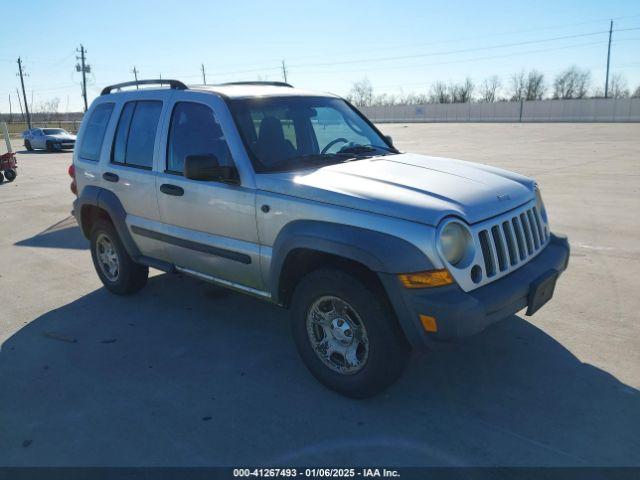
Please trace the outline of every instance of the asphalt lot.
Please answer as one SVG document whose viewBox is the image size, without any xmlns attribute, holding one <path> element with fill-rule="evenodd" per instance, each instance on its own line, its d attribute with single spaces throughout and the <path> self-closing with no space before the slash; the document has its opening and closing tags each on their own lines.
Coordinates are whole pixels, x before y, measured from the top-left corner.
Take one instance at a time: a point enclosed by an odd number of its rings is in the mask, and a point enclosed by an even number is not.
<svg viewBox="0 0 640 480">
<path fill-rule="evenodd" d="M 87 244 L 69 213 L 72 197 L 66 171 L 72 155 L 19 152 L 19 176 L 14 183 L 0 185 L 0 465 L 103 465 L 156 466 L 277 464 L 282 465 L 640 465 L 640 214 L 640 124 L 397 124 L 380 126 L 402 150 L 475 160 L 537 177 L 541 185 L 553 230 L 568 234 L 573 248 L 569 269 L 559 282 L 554 300 L 533 317 L 513 316 L 474 337 L 413 358 L 405 376 L 383 395 L 364 401 L 349 400 L 325 389 L 310 376 L 298 358 L 289 334 L 287 311 L 183 276 L 155 273 L 139 296 L 115 297 L 103 289 L 94 271 Z"/>
</svg>

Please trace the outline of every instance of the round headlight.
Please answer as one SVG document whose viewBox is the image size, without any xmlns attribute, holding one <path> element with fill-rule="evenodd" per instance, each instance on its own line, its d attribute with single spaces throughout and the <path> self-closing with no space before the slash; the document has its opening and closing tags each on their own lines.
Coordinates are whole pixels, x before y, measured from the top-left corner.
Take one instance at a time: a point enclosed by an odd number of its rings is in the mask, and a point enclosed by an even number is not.
<svg viewBox="0 0 640 480">
<path fill-rule="evenodd" d="M 459 223 L 455 222 L 449 222 L 443 229 L 440 235 L 441 250 L 445 258 L 450 264 L 455 265 L 461 262 L 465 255 L 469 246 L 471 239 L 467 229 Z"/>
<path fill-rule="evenodd" d="M 542 198 L 540 190 L 538 186 L 535 186 L 535 191 L 536 207 L 539 213 L 545 222 L 547 221 L 547 216 L 545 207 Z"/>
</svg>

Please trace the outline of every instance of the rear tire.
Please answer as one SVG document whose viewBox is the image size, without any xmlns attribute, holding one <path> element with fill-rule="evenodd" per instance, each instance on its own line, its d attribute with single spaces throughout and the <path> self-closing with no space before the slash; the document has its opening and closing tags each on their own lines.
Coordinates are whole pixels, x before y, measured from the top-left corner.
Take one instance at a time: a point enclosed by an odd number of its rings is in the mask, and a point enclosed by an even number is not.
<svg viewBox="0 0 640 480">
<path fill-rule="evenodd" d="M 14 181 L 17 176 L 17 172 L 15 170 L 11 169 L 8 169 L 4 171 L 4 174 L 7 181 L 10 182 Z"/>
<path fill-rule="evenodd" d="M 4 176 L 2 172 L 0 172 L 0 183 L 1 185 L 4 181 Z"/>
<path fill-rule="evenodd" d="M 25 140 L 24 145 L 27 150 L 28 151 L 32 151 L 34 150 L 29 140 Z"/>
<path fill-rule="evenodd" d="M 113 293 L 123 295 L 135 293 L 144 287 L 148 278 L 148 267 L 135 263 L 126 251 L 113 225 L 105 220 L 97 220 L 93 226 L 91 233 L 91 253 L 95 269 L 105 287 Z"/>
<path fill-rule="evenodd" d="M 356 277 L 337 269 L 321 269 L 306 275 L 298 285 L 294 293 L 291 309 L 293 336 L 302 360 L 316 378 L 326 386 L 348 397 L 363 398 L 375 395 L 395 382 L 405 369 L 411 351 L 392 310 L 384 297 L 371 291 Z"/>
</svg>

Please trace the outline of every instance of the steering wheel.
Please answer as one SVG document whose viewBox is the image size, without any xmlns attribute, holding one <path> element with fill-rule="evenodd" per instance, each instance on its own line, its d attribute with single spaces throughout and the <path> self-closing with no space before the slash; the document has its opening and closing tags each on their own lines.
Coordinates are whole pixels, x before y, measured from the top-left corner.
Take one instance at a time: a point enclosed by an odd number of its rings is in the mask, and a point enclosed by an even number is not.
<svg viewBox="0 0 640 480">
<path fill-rule="evenodd" d="M 322 149 L 321 154 L 325 154 L 331 147 L 340 142 L 344 143 L 348 143 L 348 140 L 344 138 L 340 137 L 340 138 L 335 139 L 330 142 Z"/>
</svg>

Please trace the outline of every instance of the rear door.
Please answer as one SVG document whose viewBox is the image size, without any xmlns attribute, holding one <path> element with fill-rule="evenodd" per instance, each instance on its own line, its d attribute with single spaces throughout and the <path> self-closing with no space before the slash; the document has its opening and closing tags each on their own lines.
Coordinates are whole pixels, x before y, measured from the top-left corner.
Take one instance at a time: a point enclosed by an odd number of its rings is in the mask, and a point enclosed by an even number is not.
<svg viewBox="0 0 640 480">
<path fill-rule="evenodd" d="M 102 185 L 116 194 L 127 213 L 126 222 L 132 235 L 142 254 L 149 257 L 167 261 L 168 255 L 162 242 L 140 232 L 152 231 L 159 232 L 162 228 L 156 197 L 156 179 L 157 173 L 153 168 L 155 159 L 158 153 L 159 141 L 158 133 L 162 127 L 163 112 L 167 107 L 169 94 L 162 92 L 145 92 L 130 96 L 120 106 L 117 123 L 108 160 L 102 173 Z"/>
<path fill-rule="evenodd" d="M 166 141 L 160 154 L 162 171 L 157 176 L 157 195 L 160 212 L 166 234 L 165 241 L 173 263 L 178 267 L 211 279 L 231 283 L 236 287 L 263 295 L 259 263 L 259 250 L 255 211 L 255 194 L 253 189 L 245 185 L 235 185 L 212 181 L 197 181 L 184 178 L 183 173 L 184 158 L 189 155 L 214 154 L 220 165 L 236 165 L 228 139 L 234 133 L 229 114 L 222 100 L 216 95 L 179 90 L 172 98 L 169 119 L 163 135 Z"/>
</svg>

